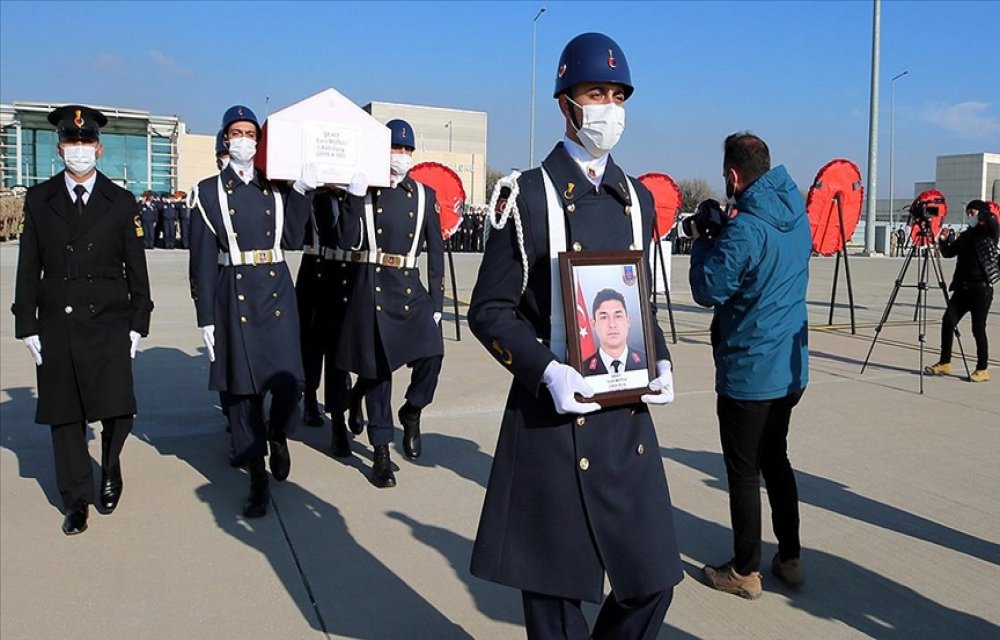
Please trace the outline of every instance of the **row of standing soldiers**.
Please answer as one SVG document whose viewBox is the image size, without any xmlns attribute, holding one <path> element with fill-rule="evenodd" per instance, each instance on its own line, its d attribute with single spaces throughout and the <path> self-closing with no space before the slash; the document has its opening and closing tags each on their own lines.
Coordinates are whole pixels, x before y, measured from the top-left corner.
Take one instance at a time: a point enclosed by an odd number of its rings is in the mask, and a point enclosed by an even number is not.
<svg viewBox="0 0 1000 640">
<path fill-rule="evenodd" d="M 167 249 L 181 248 L 189 250 L 191 235 L 191 211 L 186 203 L 184 193 L 158 195 L 153 192 L 146 191 L 142 196 L 139 202 L 140 219 L 143 231 L 144 248 L 151 249 L 157 246 Z"/>
<path fill-rule="evenodd" d="M 445 249 L 452 252 L 474 252 L 481 253 L 484 249 L 484 231 L 486 216 L 485 210 L 467 210 L 463 216 L 460 225 L 449 238 L 444 241 Z"/>
</svg>

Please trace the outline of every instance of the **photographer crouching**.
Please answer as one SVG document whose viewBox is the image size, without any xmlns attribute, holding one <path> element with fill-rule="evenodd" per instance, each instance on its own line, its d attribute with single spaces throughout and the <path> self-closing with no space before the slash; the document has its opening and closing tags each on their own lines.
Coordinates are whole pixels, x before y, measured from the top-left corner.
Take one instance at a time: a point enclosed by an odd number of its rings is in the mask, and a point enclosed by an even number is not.
<svg viewBox="0 0 1000 640">
<path fill-rule="evenodd" d="M 971 313 L 972 331 L 976 344 L 977 364 L 970 376 L 971 382 L 985 382 L 989 380 L 986 322 L 993 298 L 993 285 L 1000 281 L 1000 266 L 997 261 L 998 250 L 997 245 L 1000 234 L 1000 222 L 990 210 L 989 204 L 981 200 L 972 200 L 966 207 L 968 228 L 956 237 L 951 229 L 943 229 L 938 238 L 941 255 L 946 258 L 957 257 L 956 267 L 949 289 L 953 294 L 942 320 L 940 357 L 938 362 L 925 368 L 925 373 L 933 375 L 943 375 L 952 373 L 951 357 L 952 343 L 956 325 L 966 313 Z"/>
<path fill-rule="evenodd" d="M 746 132 L 729 135 L 724 144 L 724 172 L 727 196 L 738 212 L 730 218 L 715 201 L 703 202 L 684 230 L 694 235 L 689 280 L 695 302 L 714 309 L 711 332 L 716 374 L 717 412 L 723 456 L 727 471 L 731 520 L 734 533 L 734 557 L 721 566 L 705 566 L 702 573 L 711 587 L 752 600 L 761 595 L 761 514 L 759 478 L 764 477 L 779 549 L 771 564 L 772 573 L 792 587 L 804 582 L 800 557 L 798 496 L 794 473 L 787 456 L 787 437 L 791 413 L 804 392 L 808 377 L 808 331 L 806 297 L 811 241 L 810 226 L 800 191 L 782 165 L 771 170 L 768 146 L 759 137 Z"/>
</svg>

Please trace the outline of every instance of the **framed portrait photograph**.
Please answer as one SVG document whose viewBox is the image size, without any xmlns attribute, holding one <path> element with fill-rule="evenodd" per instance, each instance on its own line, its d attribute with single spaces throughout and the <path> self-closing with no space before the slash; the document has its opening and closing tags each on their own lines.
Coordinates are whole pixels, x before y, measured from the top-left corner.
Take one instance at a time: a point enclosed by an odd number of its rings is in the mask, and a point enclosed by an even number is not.
<svg viewBox="0 0 1000 640">
<path fill-rule="evenodd" d="M 614 252 L 565 252 L 560 254 L 560 271 L 566 328 L 568 363 L 579 371 L 596 392 L 593 401 L 605 406 L 638 403 L 641 395 L 648 392 L 648 385 L 655 376 L 655 350 L 652 335 L 652 322 L 644 259 L 641 251 L 618 251 Z"/>
</svg>

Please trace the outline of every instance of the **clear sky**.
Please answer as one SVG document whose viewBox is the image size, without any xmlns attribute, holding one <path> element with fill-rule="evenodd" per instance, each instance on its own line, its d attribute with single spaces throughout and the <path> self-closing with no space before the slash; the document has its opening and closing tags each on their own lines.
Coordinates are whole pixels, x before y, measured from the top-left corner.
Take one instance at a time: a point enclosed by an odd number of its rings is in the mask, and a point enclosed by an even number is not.
<svg viewBox="0 0 1000 640">
<path fill-rule="evenodd" d="M 627 104 L 626 134 L 612 155 L 632 175 L 661 170 L 677 179 L 703 177 L 721 192 L 721 142 L 730 132 L 749 128 L 770 143 L 774 164 L 784 163 L 804 190 L 822 165 L 837 156 L 854 160 L 866 176 L 873 2 L 869 0 L 757 2 L 465 2 L 438 2 L 0 2 L 0 101 L 84 102 L 136 108 L 180 116 L 194 133 L 215 133 L 224 108 L 240 101 L 263 114 L 266 95 L 273 110 L 331 86 L 361 105 L 374 100 L 480 110 L 489 113 L 488 166 L 503 171 L 528 164 L 532 19 L 543 5 L 548 10 L 537 20 L 536 164 L 562 135 L 562 120 L 551 94 L 560 50 L 569 39 L 585 31 L 602 31 L 615 39 L 626 53 L 636 91 Z M 881 15 L 881 112 L 879 196 L 888 196 L 890 78 L 906 69 L 910 74 L 896 81 L 895 183 L 897 197 L 911 197 L 913 181 L 934 179 L 936 155 L 1000 150 L 1000 1 L 883 0 Z"/>
</svg>

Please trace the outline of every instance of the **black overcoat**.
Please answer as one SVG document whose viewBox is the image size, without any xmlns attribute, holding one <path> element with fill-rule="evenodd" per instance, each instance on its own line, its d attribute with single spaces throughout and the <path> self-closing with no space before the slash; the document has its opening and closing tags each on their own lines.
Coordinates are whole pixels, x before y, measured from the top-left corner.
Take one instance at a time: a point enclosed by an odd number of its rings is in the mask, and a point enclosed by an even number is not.
<svg viewBox="0 0 1000 640">
<path fill-rule="evenodd" d="M 216 175 L 201 181 L 197 187 L 196 211 L 192 212 L 190 263 L 190 279 L 198 326 L 214 325 L 216 358 L 210 367 L 210 389 L 241 395 L 257 395 L 277 384 L 295 380 L 301 389 L 304 381 L 299 339 L 299 325 L 294 285 L 286 262 L 259 265 L 223 266 L 219 265 L 219 252 L 230 250 L 221 215 L 229 216 L 242 251 L 267 250 L 274 246 L 276 197 L 284 201 L 284 220 L 281 244 L 282 249 L 301 249 L 306 225 L 311 208 L 311 199 L 281 185 L 273 184 L 257 172 L 252 180 L 245 184 L 228 166 L 221 174 L 230 209 L 224 213 L 220 209 Z"/>
<path fill-rule="evenodd" d="M 134 196 L 99 173 L 81 218 L 67 190 L 63 171 L 50 179 L 28 190 L 24 206 L 24 231 L 20 239 L 14 304 L 15 334 L 19 338 L 38 334 L 41 343 L 43 364 L 37 368 L 38 394 L 36 421 L 40 424 L 63 424 L 85 420 L 89 422 L 136 413 L 129 332 L 148 333 L 152 304 L 138 209 Z"/>
<path fill-rule="evenodd" d="M 444 259 L 438 207 L 433 189 L 425 187 L 424 218 L 420 229 L 416 228 L 417 186 L 408 176 L 394 188 L 374 188 L 370 190 L 378 248 L 387 253 L 400 255 L 409 253 L 415 234 L 422 239 L 418 246 L 417 255 L 424 251 L 427 255 L 430 291 L 422 284 L 420 269 L 363 264 L 356 269 L 348 297 L 347 312 L 336 352 L 336 367 L 366 378 L 381 379 L 405 364 L 427 357 L 443 356 L 443 344 L 440 331 L 433 319 L 433 313 L 442 311 Z M 371 246 L 364 233 L 364 198 L 347 195 L 342 209 L 339 242 L 342 248 L 349 249 L 361 245 L 362 249 L 369 250 Z"/>
<path fill-rule="evenodd" d="M 601 601 L 605 571 L 617 598 L 632 598 L 668 588 L 682 580 L 670 499 L 656 435 L 646 404 L 636 404 L 580 416 L 557 414 L 541 375 L 554 356 L 547 345 L 550 335 L 550 275 L 546 205 L 541 169 L 532 169 L 519 177 L 520 193 L 516 200 L 522 220 L 529 267 L 527 288 L 522 295 L 522 260 L 512 219 L 503 230 L 491 230 L 471 302 L 469 321 L 472 332 L 513 376 L 472 557 L 472 573 L 481 578 L 522 589 L 571 599 Z M 544 161 L 565 206 L 573 204 L 573 212 L 566 212 L 567 247 L 598 251 L 627 249 L 632 241 L 630 219 L 631 201 L 623 172 L 610 158 L 598 193 L 560 144 Z M 651 193 L 633 179 L 641 205 L 643 238 L 650 238 L 654 211 Z M 670 359 L 661 329 L 653 323 L 656 359 Z"/>
</svg>

